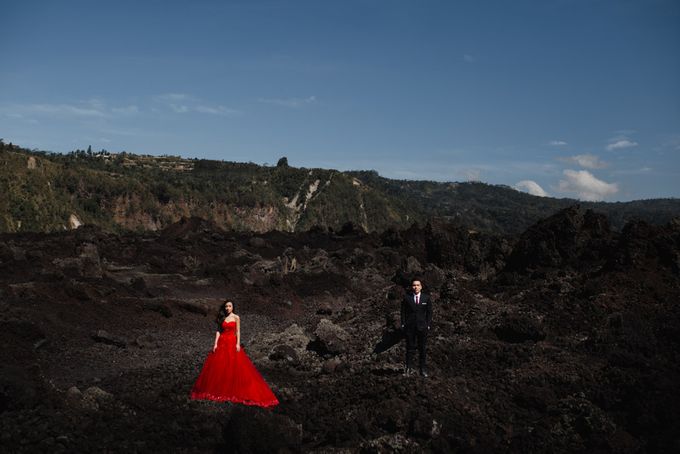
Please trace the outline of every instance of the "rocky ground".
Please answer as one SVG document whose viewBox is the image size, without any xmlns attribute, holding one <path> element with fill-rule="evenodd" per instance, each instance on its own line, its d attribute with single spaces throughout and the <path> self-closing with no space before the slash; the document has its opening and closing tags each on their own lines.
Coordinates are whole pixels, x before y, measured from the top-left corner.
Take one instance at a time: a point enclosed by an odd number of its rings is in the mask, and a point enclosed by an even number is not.
<svg viewBox="0 0 680 454">
<path fill-rule="evenodd" d="M 90 227 L 57 234 L 4 234 L 0 238 L 0 444 L 5 452 L 483 452 L 678 452 L 680 448 L 680 308 L 680 222 L 658 227 L 639 222 L 629 223 L 622 232 L 612 232 L 605 217 L 573 207 L 535 225 L 518 238 L 489 237 L 444 223 L 367 235 L 348 225 L 338 232 L 246 234 L 223 231 L 200 219 L 186 219 L 159 233 L 112 235 Z M 214 313 L 225 296 L 233 300 L 242 319 L 242 340 L 247 351 L 282 403 L 273 410 L 189 400 L 187 396 L 214 338 Z M 437 303 L 429 346 L 430 378 L 401 376 L 404 351 L 398 327 L 399 299 L 412 276 L 420 276 Z"/>
</svg>

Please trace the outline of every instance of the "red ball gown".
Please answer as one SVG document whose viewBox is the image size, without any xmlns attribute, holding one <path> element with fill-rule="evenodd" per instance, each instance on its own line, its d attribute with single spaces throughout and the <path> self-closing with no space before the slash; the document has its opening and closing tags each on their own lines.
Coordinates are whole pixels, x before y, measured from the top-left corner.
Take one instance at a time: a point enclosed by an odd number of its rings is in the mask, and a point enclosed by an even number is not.
<svg viewBox="0 0 680 454">
<path fill-rule="evenodd" d="M 191 399 L 201 399 L 217 401 L 226 401 L 263 407 L 272 407 L 280 403 L 242 348 L 237 353 L 236 348 L 236 321 L 228 322 L 224 321 L 221 326 L 223 331 L 218 339 L 217 349 L 208 355 L 199 376 L 192 389 L 190 395 Z"/>
</svg>

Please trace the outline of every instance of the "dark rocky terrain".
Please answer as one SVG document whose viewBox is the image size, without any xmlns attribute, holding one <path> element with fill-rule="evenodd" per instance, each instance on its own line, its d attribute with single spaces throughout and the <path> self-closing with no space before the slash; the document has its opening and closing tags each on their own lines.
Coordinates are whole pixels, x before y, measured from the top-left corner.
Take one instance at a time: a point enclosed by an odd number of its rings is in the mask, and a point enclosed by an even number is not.
<svg viewBox="0 0 680 454">
<path fill-rule="evenodd" d="M 518 237 L 487 236 L 443 223 L 368 235 L 348 224 L 340 231 L 251 234 L 224 231 L 198 218 L 185 219 L 157 233 L 116 235 L 86 226 L 71 232 L 6 234 L 0 235 L 0 445 L 5 452 L 500 452 L 678 452 L 680 448 L 680 308 L 680 222 L 657 227 L 638 221 L 615 233 L 604 216 L 572 207 L 536 224 Z M 188 400 L 188 394 L 213 340 L 213 317 L 222 297 L 235 300 L 245 348 L 282 403 L 273 410 Z M 412 276 L 420 276 L 435 299 L 435 322 L 429 345 L 431 378 L 401 376 L 403 348 L 398 331 L 399 298 Z"/>
</svg>

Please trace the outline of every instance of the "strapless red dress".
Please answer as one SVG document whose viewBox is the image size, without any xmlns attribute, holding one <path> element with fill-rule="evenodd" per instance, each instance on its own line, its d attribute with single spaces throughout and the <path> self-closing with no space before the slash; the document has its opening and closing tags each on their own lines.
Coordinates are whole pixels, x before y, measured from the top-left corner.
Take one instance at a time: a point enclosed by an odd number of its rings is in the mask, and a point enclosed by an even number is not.
<svg viewBox="0 0 680 454">
<path fill-rule="evenodd" d="M 236 322 L 222 322 L 223 331 L 218 339 L 218 344 L 216 350 L 208 355 L 201 371 L 190 393 L 191 399 L 197 399 L 217 401 L 227 401 L 249 405 L 264 407 L 272 407 L 278 404 L 279 402 L 243 349 L 236 351 Z"/>
</svg>

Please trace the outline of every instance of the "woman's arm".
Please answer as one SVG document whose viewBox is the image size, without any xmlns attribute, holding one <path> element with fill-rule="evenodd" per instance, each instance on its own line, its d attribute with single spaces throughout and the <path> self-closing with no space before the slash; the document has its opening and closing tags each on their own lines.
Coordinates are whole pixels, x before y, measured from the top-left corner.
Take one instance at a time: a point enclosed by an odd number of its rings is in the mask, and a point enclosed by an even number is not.
<svg viewBox="0 0 680 454">
<path fill-rule="evenodd" d="M 237 352 L 240 351 L 240 317 L 236 316 L 236 339 L 237 337 L 236 346 L 236 350 Z"/>
<path fill-rule="evenodd" d="M 216 331 L 215 339 L 213 349 L 213 353 L 216 349 L 218 344 L 218 340 L 220 336 L 220 332 L 218 331 Z"/>
</svg>

